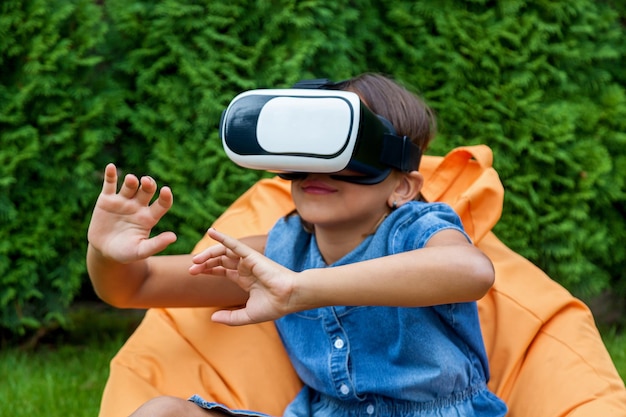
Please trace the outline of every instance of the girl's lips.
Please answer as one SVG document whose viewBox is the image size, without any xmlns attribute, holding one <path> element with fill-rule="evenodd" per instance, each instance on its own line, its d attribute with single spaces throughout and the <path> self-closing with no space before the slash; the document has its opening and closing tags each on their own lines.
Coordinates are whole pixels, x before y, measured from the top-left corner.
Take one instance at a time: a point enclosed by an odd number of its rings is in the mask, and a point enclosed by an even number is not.
<svg viewBox="0 0 626 417">
<path fill-rule="evenodd" d="M 337 191 L 335 188 L 324 182 L 315 180 L 311 180 L 309 181 L 305 181 L 301 186 L 301 188 L 305 193 L 322 195 L 320 194 L 328 194 L 333 193 Z"/>
</svg>

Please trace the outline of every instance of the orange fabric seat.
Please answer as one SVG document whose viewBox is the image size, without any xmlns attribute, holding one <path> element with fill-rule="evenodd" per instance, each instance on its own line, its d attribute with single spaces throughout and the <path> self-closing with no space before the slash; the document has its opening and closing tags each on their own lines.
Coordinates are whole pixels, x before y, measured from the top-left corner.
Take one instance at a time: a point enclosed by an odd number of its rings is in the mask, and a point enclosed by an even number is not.
<svg viewBox="0 0 626 417">
<path fill-rule="evenodd" d="M 424 156 L 421 169 L 425 177 L 424 196 L 428 201 L 445 201 L 457 211 L 474 243 L 492 259 L 496 272 L 496 282 L 487 295 L 478 302 L 481 325 L 491 368 L 490 389 L 507 402 L 510 416 L 547 417 L 567 416 L 586 417 L 626 417 L 626 390 L 602 342 L 589 309 L 527 260 L 505 246 L 491 231 L 501 214 L 504 191 L 497 174 L 491 166 L 492 151 L 486 146 L 459 147 L 444 157 Z M 239 408 L 254 409 L 278 416 L 302 386 L 292 368 L 272 323 L 232 328 L 210 322 L 211 308 L 177 309 L 149 309 L 140 325 L 111 362 L 110 375 L 102 398 L 100 417 L 125 417 L 150 398 L 160 395 L 172 395 L 185 398 L 195 394 Z M 279 179 L 261 180 L 237 200 L 214 224 L 217 229 L 237 237 L 267 232 L 276 220 L 293 209 L 288 183 Z M 211 245 L 212 241 L 207 236 L 197 244 L 196 251 Z"/>
</svg>

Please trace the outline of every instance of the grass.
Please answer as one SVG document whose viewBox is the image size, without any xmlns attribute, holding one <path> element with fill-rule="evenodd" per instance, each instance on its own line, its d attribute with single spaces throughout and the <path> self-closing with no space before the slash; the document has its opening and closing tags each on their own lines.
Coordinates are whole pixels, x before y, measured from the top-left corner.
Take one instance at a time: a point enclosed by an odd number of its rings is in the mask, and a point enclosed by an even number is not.
<svg viewBox="0 0 626 417">
<path fill-rule="evenodd" d="M 72 331 L 58 334 L 42 339 L 35 349 L 8 348 L 0 350 L 0 417 L 29 417 L 36 416 L 57 417 L 97 417 L 101 395 L 108 375 L 108 363 L 137 324 L 140 316 L 136 314 L 122 314 L 119 310 L 105 309 L 98 311 L 94 314 L 92 309 L 77 312 L 78 319 L 74 318 L 75 325 Z M 626 333 L 608 329 L 602 332 L 604 342 L 623 380 L 626 380 Z"/>
<path fill-rule="evenodd" d="M 98 303 L 77 308 L 71 315 L 72 328 L 67 331 L 54 331 L 39 340 L 35 348 L 12 347 L 0 349 L 0 417 L 31 417 L 35 416 L 58 417 L 97 417 L 99 409 L 100 400 L 109 372 L 109 362 L 135 328 L 142 316 L 142 312 L 115 310 Z"/>
<path fill-rule="evenodd" d="M 92 342 L 88 345 L 64 345 L 57 348 L 49 347 L 40 347 L 32 351 L 24 351 L 16 349 L 8 349 L 0 352 L 0 373 L 2 380 L 0 384 L 0 416 L 5 417 L 47 416 L 52 417 L 97 417 L 100 399 L 108 373 L 108 363 L 123 342 L 121 338 L 99 343 Z"/>
</svg>

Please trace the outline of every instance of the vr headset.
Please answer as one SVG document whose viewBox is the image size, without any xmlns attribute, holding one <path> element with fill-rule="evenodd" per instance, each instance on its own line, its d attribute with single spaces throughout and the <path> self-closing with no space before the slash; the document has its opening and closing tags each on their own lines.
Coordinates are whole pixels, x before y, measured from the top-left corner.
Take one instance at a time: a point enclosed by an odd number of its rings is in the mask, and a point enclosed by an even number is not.
<svg viewBox="0 0 626 417">
<path fill-rule="evenodd" d="M 310 173 L 330 173 L 332 178 L 360 184 L 375 184 L 384 180 L 394 168 L 407 172 L 418 169 L 421 157 L 421 150 L 405 136 L 398 136 L 390 122 L 372 113 L 360 100 L 357 94 L 347 91 L 320 89 L 304 82 L 303 88 L 283 89 L 263 89 L 247 91 L 236 96 L 223 113 L 220 125 L 220 134 L 226 154 L 236 164 L 249 168 L 276 172 L 283 178 L 293 180 L 303 178 Z M 331 175 L 345 169 L 355 171 L 359 175 Z"/>
</svg>

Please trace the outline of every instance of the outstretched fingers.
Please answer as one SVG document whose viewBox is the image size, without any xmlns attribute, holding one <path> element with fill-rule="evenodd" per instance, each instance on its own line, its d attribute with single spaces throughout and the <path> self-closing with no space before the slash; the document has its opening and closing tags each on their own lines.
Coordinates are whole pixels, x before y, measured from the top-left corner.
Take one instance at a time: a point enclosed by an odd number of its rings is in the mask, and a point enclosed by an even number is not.
<svg viewBox="0 0 626 417">
<path fill-rule="evenodd" d="M 221 275 L 229 275 L 228 271 L 238 271 L 241 266 L 242 259 L 256 252 L 252 249 L 238 240 L 216 231 L 214 228 L 210 228 L 206 233 L 220 244 L 212 246 L 197 254 L 192 258 L 193 264 L 189 269 L 190 274 L 197 274 L 208 273 L 213 274 L 218 273 Z"/>
<path fill-rule="evenodd" d="M 147 206 L 153 198 L 157 191 L 157 183 L 151 176 L 144 176 L 139 179 L 134 174 L 126 174 L 119 190 L 119 195 L 128 199 L 134 199 L 142 205 Z M 151 214 L 156 218 L 161 218 L 171 207 L 173 203 L 173 193 L 169 187 L 162 187 L 158 197 L 150 207 Z M 118 175 L 116 166 L 110 162 L 105 168 L 102 194 L 109 195 L 113 195 L 117 193 L 117 187 Z"/>
<path fill-rule="evenodd" d="M 165 186 L 160 190 L 158 198 L 150 206 L 150 211 L 153 217 L 159 219 L 172 207 L 173 203 L 173 194 L 170 188 Z M 154 194 L 154 189 L 150 197 L 151 198 Z M 156 183 L 153 184 L 156 190 Z"/>
<path fill-rule="evenodd" d="M 131 174 L 127 174 L 124 178 L 118 194 L 128 199 L 132 199 L 135 195 L 138 189 L 139 185 L 139 180 L 135 175 Z"/>
<path fill-rule="evenodd" d="M 154 179 L 148 176 L 140 177 L 139 186 L 134 196 L 140 204 L 144 205 L 148 205 L 154 196 L 157 190 L 157 185 Z"/>
<path fill-rule="evenodd" d="M 227 275 L 228 271 L 237 271 L 239 265 L 240 257 L 230 250 L 221 244 L 216 244 L 195 255 L 192 259 L 193 265 L 189 268 L 189 272 L 193 275 L 200 274 Z"/>
<path fill-rule="evenodd" d="M 103 185 L 102 190 L 102 194 L 115 194 L 117 191 L 117 168 L 113 163 L 109 163 L 105 168 Z"/>
</svg>

